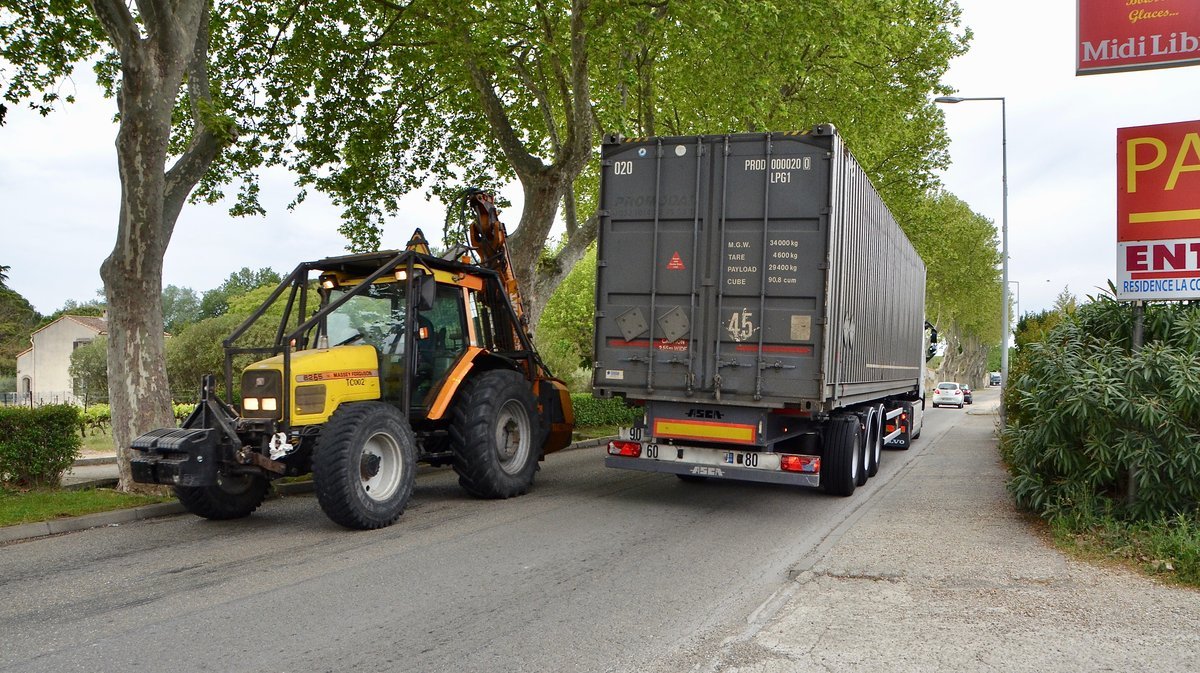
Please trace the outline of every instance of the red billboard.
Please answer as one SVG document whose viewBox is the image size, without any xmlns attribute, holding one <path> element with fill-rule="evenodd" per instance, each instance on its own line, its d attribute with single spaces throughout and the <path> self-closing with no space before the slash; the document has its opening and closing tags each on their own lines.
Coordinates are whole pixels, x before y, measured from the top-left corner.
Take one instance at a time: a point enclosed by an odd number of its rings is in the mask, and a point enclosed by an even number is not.
<svg viewBox="0 0 1200 673">
<path fill-rule="evenodd" d="M 1078 0 L 1077 75 L 1200 64 L 1200 3 L 1196 0 Z"/>
<path fill-rule="evenodd" d="M 1200 299 L 1200 120 L 1117 129 L 1117 269 L 1119 299 Z"/>
</svg>

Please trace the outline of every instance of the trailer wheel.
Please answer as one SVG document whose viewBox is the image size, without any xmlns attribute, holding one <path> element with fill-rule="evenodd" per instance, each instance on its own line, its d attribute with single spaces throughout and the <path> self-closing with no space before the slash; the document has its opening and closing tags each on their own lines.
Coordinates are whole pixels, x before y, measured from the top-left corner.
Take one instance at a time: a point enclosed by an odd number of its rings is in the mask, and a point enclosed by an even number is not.
<svg viewBox="0 0 1200 673">
<path fill-rule="evenodd" d="M 195 487 L 174 486 L 174 493 L 184 507 L 193 514 L 212 520 L 229 520 L 247 517 L 258 508 L 266 498 L 269 486 L 267 480 L 263 476 L 253 474 L 235 475 L 226 475 L 218 473 L 216 485 Z"/>
<path fill-rule="evenodd" d="M 353 529 L 377 529 L 394 523 L 404 511 L 414 486 L 416 453 L 414 438 L 407 419 L 393 406 L 379 402 L 360 402 L 340 405 L 321 432 L 313 458 L 313 478 L 317 499 L 323 511 L 335 523 Z"/>
<path fill-rule="evenodd" d="M 847 496 L 853 494 L 857 485 L 858 475 L 861 470 L 862 442 L 861 422 L 857 414 L 847 414 L 831 418 L 827 425 L 824 438 L 824 452 L 821 469 L 821 483 L 825 491 L 834 495 Z"/>
<path fill-rule="evenodd" d="M 867 471 L 868 477 L 874 477 L 878 472 L 880 465 L 882 455 L 884 422 L 885 410 L 883 405 L 879 404 L 874 407 L 874 423 L 869 429 L 871 433 L 867 446 L 869 455 L 869 462 L 867 465 Z"/>
<path fill-rule="evenodd" d="M 449 430 L 454 458 L 453 468 L 459 476 L 460 486 L 472 496 L 493 499 L 507 498 L 524 494 L 531 487 L 541 454 L 539 419 L 533 394 L 529 384 L 520 373 L 509 370 L 493 370 L 485 372 L 464 384 L 455 403 Z"/>
</svg>

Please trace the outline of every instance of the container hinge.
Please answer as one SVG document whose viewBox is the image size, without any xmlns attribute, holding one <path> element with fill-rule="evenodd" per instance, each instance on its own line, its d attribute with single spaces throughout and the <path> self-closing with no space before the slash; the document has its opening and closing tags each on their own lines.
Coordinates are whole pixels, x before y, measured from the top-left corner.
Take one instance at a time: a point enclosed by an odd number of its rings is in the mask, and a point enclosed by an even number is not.
<svg viewBox="0 0 1200 673">
<path fill-rule="evenodd" d="M 596 216 L 601 218 L 609 216 L 609 211 L 606 209 L 598 209 L 596 212 Z"/>
<path fill-rule="evenodd" d="M 597 260 L 597 267 L 607 267 L 608 265 L 606 261 L 604 260 Z"/>
<path fill-rule="evenodd" d="M 818 269 L 821 270 L 827 270 L 831 267 L 830 266 L 828 262 L 823 262 L 818 265 Z"/>
<path fill-rule="evenodd" d="M 759 368 L 762 369 L 796 369 L 796 365 L 789 365 L 785 364 L 780 361 L 776 361 L 772 363 L 760 363 Z"/>
</svg>

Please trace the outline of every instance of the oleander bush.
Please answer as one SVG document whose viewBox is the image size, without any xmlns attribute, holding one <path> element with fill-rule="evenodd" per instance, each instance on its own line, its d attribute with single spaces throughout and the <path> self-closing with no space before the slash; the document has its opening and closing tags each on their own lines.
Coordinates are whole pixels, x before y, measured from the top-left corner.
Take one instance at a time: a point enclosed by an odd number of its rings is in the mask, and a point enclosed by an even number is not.
<svg viewBox="0 0 1200 673">
<path fill-rule="evenodd" d="M 0 407 L 0 483 L 20 487 L 57 485 L 63 473 L 79 455 L 81 440 L 79 433 L 81 410 L 74 405 L 48 405 L 34 408 L 20 407 Z"/>
<path fill-rule="evenodd" d="M 1158 521 L 1195 516 L 1200 498 L 1200 304 L 1163 303 L 1146 306 L 1143 347 L 1132 352 L 1132 308 L 1104 294 L 1077 309 L 1047 334 L 1043 342 L 1027 344 L 1017 355 L 1005 401 L 1008 425 L 1003 434 L 1003 453 L 1012 474 L 1009 488 L 1020 505 L 1052 521 L 1057 519 L 1087 521 L 1096 516 L 1132 521 Z"/>
</svg>

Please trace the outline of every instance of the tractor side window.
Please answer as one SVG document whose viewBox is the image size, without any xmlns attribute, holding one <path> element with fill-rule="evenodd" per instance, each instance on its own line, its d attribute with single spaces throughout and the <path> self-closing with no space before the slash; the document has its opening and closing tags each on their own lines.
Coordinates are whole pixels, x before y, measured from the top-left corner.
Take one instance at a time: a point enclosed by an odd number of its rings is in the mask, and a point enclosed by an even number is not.
<svg viewBox="0 0 1200 673">
<path fill-rule="evenodd" d="M 495 350 L 495 344 L 492 327 L 491 311 L 486 303 L 482 301 L 479 292 L 470 291 L 471 319 L 478 341 L 477 346 L 490 350 Z"/>
<path fill-rule="evenodd" d="M 466 332 L 461 289 L 451 285 L 438 285 L 432 309 L 418 312 L 416 342 L 418 360 L 416 374 L 417 389 L 413 401 L 421 400 L 434 382 L 439 381 L 448 371 L 455 360 L 466 348 Z"/>
</svg>

